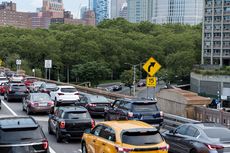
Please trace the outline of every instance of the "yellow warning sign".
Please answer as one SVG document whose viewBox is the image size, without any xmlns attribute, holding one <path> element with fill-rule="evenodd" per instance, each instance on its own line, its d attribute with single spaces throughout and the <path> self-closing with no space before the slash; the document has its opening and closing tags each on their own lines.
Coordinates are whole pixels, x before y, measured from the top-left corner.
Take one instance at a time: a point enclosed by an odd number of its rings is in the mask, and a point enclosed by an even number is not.
<svg viewBox="0 0 230 153">
<path fill-rule="evenodd" d="M 146 86 L 149 87 L 156 87 L 157 84 L 156 77 L 147 77 L 146 80 Z"/>
</svg>

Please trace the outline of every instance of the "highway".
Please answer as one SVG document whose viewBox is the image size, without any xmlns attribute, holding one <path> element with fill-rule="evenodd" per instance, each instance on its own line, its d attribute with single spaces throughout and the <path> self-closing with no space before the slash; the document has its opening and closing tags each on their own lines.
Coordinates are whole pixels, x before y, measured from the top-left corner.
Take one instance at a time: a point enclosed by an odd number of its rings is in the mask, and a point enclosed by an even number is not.
<svg viewBox="0 0 230 153">
<path fill-rule="evenodd" d="M 57 143 L 54 135 L 49 135 L 48 132 L 47 124 L 48 118 L 48 114 L 41 114 L 35 115 L 37 114 L 33 115 L 32 115 L 39 123 L 42 127 L 43 130 L 45 134 L 48 139 L 50 147 L 50 152 L 53 153 L 80 153 L 81 151 L 80 140 L 77 140 L 71 141 L 67 143 Z M 0 97 L 2 100 L 2 108 L 0 111 L 0 116 L 27 116 L 26 112 L 23 112 L 22 110 L 22 106 L 21 102 L 5 102 L 7 101 L 3 100 L 3 97 Z M 102 118 L 98 118 L 94 120 L 97 122 L 103 121 L 103 119 Z"/>
</svg>

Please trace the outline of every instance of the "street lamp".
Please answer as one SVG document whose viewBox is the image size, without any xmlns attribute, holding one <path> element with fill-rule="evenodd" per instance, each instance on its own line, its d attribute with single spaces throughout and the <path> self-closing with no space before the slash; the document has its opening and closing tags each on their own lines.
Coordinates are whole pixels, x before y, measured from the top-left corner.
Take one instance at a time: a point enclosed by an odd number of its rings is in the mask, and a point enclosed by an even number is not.
<svg viewBox="0 0 230 153">
<path fill-rule="evenodd" d="M 135 64 L 135 65 L 128 63 L 124 63 L 127 65 L 133 66 L 133 96 L 135 96 L 135 91 L 136 77 L 136 66 L 139 66 L 139 64 Z"/>
</svg>

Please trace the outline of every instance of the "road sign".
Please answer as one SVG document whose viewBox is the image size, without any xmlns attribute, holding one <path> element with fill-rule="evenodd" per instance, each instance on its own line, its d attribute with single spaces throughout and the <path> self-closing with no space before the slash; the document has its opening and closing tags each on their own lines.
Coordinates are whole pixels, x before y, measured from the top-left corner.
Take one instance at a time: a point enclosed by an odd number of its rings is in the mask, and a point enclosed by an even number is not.
<svg viewBox="0 0 230 153">
<path fill-rule="evenodd" d="M 21 60 L 17 59 L 16 61 L 16 65 L 21 65 Z"/>
<path fill-rule="evenodd" d="M 151 76 L 155 76 L 154 75 L 161 67 L 161 66 L 153 57 L 149 57 L 151 58 L 143 65 L 143 69 Z"/>
<path fill-rule="evenodd" d="M 45 60 L 45 68 L 52 68 L 52 60 Z"/>
<path fill-rule="evenodd" d="M 156 82 L 156 77 L 147 77 L 146 80 L 146 86 L 149 87 L 156 87 L 157 81 Z"/>
</svg>

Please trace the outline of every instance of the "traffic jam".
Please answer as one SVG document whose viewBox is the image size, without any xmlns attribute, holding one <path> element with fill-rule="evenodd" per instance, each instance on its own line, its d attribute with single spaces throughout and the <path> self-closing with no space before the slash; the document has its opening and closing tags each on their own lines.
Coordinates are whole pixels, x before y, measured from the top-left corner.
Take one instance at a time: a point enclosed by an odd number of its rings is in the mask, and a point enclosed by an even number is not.
<svg viewBox="0 0 230 153">
<path fill-rule="evenodd" d="M 208 122 L 201 122 L 181 124 L 178 128 L 165 130 L 164 126 L 164 113 L 159 109 L 155 100 L 142 98 L 124 99 L 111 100 L 101 95 L 95 95 L 79 92 L 74 86 L 66 85 L 60 86 L 56 84 L 40 81 L 35 78 L 16 73 L 5 68 L 0 74 L 0 81 L 1 107 L 0 114 L 0 153 L 59 153 L 63 152 L 102 153 L 204 153 L 226 153 L 230 152 L 230 129 L 216 123 Z"/>
</svg>

